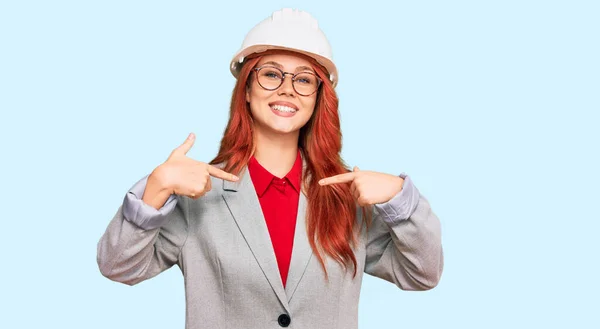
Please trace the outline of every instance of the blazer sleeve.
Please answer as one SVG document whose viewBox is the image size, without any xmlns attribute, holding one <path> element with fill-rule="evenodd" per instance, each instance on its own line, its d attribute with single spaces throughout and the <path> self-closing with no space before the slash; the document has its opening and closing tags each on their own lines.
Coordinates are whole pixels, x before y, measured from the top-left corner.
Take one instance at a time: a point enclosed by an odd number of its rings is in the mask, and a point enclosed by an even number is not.
<svg viewBox="0 0 600 329">
<path fill-rule="evenodd" d="M 97 261 L 101 274 L 111 280 L 129 285 L 133 285 L 153 277 L 173 266 L 178 260 L 183 246 L 187 237 L 188 222 L 187 205 L 188 200 L 175 195 L 171 196 L 162 208 L 158 210 L 146 204 L 141 199 L 149 176 L 145 176 L 128 191 L 123 202 L 112 219 L 97 245 Z"/>
<path fill-rule="evenodd" d="M 439 219 L 433 212 L 427 199 L 420 194 L 409 177 L 405 176 L 402 191 L 389 201 L 383 204 L 378 204 L 373 207 L 373 216 L 367 234 L 365 272 L 369 274 L 393 283 L 403 290 L 426 290 L 434 288 L 439 282 L 443 269 L 443 252 L 441 242 L 441 231 Z"/>
</svg>

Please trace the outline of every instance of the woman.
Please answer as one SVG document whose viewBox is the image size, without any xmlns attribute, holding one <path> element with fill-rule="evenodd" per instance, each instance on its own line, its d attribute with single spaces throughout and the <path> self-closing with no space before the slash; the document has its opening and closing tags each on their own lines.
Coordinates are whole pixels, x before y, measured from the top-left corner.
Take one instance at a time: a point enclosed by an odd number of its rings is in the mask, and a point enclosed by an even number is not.
<svg viewBox="0 0 600 329">
<path fill-rule="evenodd" d="M 186 328 L 357 328 L 358 301 L 363 272 L 382 278 L 406 290 L 425 290 L 435 287 L 442 273 L 443 261 L 439 222 L 426 199 L 421 196 L 409 177 L 346 168 L 340 156 L 341 139 L 336 92 L 337 71 L 331 57 L 329 44 L 313 18 L 308 13 L 285 9 L 277 12 L 251 30 L 232 62 L 231 70 L 237 80 L 232 97 L 230 115 L 218 155 L 209 164 L 186 157 L 194 142 L 193 134 L 170 154 L 166 161 L 132 187 L 98 244 L 98 263 L 102 274 L 112 280 L 132 285 L 153 277 L 177 263 L 184 275 L 186 294 Z"/>
</svg>

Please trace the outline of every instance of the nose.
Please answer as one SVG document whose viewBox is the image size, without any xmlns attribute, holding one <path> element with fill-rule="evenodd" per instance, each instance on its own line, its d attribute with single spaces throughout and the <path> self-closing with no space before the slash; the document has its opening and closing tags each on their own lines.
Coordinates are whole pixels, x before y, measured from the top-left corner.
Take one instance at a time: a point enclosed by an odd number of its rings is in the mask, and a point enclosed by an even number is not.
<svg viewBox="0 0 600 329">
<path fill-rule="evenodd" d="M 283 82 L 279 89 L 279 95 L 286 94 L 287 94 L 291 96 L 295 95 L 295 91 L 293 87 L 293 83 L 291 74 L 288 74 L 291 76 L 287 77 L 288 75 L 286 72 L 283 77 Z"/>
</svg>

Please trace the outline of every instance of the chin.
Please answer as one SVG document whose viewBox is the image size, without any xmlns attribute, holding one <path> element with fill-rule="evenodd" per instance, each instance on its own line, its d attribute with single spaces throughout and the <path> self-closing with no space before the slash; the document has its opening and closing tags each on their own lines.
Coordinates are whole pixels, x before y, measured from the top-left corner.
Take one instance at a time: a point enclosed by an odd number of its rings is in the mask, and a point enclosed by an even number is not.
<svg viewBox="0 0 600 329">
<path fill-rule="evenodd" d="M 296 120 L 284 120 L 282 121 L 278 120 L 274 120 L 274 121 L 268 123 L 268 125 L 269 129 L 275 132 L 283 134 L 298 132 L 302 127 L 303 125 L 302 123 Z"/>
<path fill-rule="evenodd" d="M 257 128 L 263 130 L 263 131 L 282 135 L 286 134 L 299 133 L 300 129 L 307 123 L 309 118 L 296 117 L 294 118 L 282 118 L 276 117 L 264 116 L 261 118 L 255 118 L 255 123 L 257 124 Z"/>
<path fill-rule="evenodd" d="M 301 129 L 297 127 L 287 127 L 275 126 L 271 126 L 270 129 L 271 130 L 276 133 L 281 134 L 288 134 L 297 132 Z"/>
</svg>

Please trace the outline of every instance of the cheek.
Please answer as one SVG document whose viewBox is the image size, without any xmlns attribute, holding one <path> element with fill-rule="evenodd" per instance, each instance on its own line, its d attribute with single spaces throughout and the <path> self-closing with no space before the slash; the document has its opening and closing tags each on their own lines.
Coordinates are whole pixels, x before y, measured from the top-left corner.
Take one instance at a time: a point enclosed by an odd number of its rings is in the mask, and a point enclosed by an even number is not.
<svg viewBox="0 0 600 329">
<path fill-rule="evenodd" d="M 311 117 L 313 115 L 316 105 L 316 97 L 315 99 L 307 100 L 304 104 L 303 102 L 303 107 L 308 114 L 309 112 Z"/>
<path fill-rule="evenodd" d="M 265 103 L 265 99 L 268 97 L 264 94 L 254 88 L 248 92 L 247 91 L 248 98 L 247 96 L 247 100 L 250 104 L 250 108 L 254 111 L 255 111 L 261 108 Z"/>
</svg>

